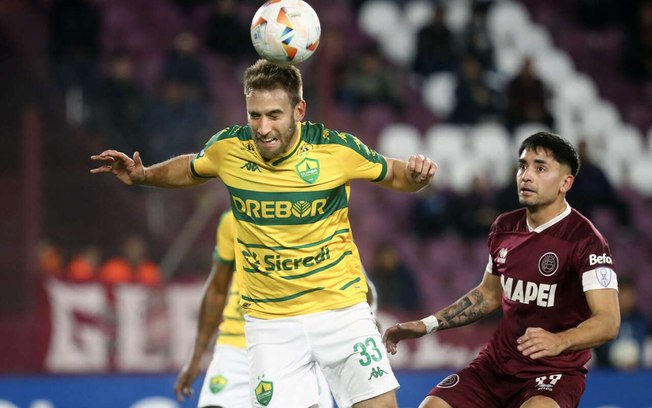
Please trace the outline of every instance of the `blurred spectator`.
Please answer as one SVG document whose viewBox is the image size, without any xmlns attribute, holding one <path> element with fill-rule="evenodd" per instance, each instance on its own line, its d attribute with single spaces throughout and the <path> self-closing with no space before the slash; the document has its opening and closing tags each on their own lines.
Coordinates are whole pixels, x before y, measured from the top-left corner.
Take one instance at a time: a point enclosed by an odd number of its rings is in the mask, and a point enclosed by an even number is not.
<svg viewBox="0 0 652 408">
<path fill-rule="evenodd" d="M 173 81 L 183 85 L 186 89 L 185 92 L 188 98 L 207 100 L 209 96 L 209 92 L 206 68 L 200 58 L 199 53 L 199 43 L 197 37 L 191 32 L 186 31 L 179 34 L 175 37 L 171 48 L 168 52 L 164 61 L 163 70 L 163 81 Z"/>
<path fill-rule="evenodd" d="M 609 208 L 617 218 L 619 225 L 627 229 L 631 227 L 631 214 L 627 204 L 621 199 L 602 169 L 592 161 L 589 154 L 587 142 L 582 139 L 578 144 L 578 153 L 580 157 L 581 168 L 572 186 L 567 195 L 567 199 L 571 206 L 575 208 L 590 219 L 596 208 Z"/>
<path fill-rule="evenodd" d="M 448 232 L 453 226 L 453 219 L 452 212 L 456 196 L 454 192 L 436 189 L 435 182 L 417 193 L 411 213 L 413 227 L 415 232 L 419 238 L 424 238 L 440 236 Z"/>
<path fill-rule="evenodd" d="M 490 70 L 494 68 L 494 49 L 487 25 L 486 17 L 488 7 L 487 3 L 479 2 L 474 2 L 472 9 L 472 15 L 469 23 L 462 33 L 463 41 L 463 46 L 467 55 L 471 55 L 479 61 L 484 70 Z"/>
<path fill-rule="evenodd" d="M 458 82 L 455 91 L 455 105 L 448 119 L 450 122 L 460 124 L 476 124 L 482 121 L 491 119 L 497 116 L 499 112 L 498 94 L 490 88 L 484 77 L 484 73 L 482 67 L 476 58 L 470 55 L 468 55 L 463 58 L 461 66 L 461 71 L 458 77 Z"/>
<path fill-rule="evenodd" d="M 215 0 L 210 18 L 208 22 L 207 32 L 205 38 L 205 45 L 211 51 L 222 56 L 230 57 L 235 59 L 245 55 L 253 55 L 253 47 L 247 46 L 251 43 L 249 31 L 249 27 L 243 24 L 240 20 L 237 13 L 237 4 L 235 0 Z"/>
<path fill-rule="evenodd" d="M 187 15 L 191 15 L 194 11 L 197 6 L 210 2 L 210 0 L 173 0 L 173 2 L 181 12 Z"/>
<path fill-rule="evenodd" d="M 452 212 L 458 232 L 464 237 L 471 238 L 479 238 L 487 235 L 493 222 L 498 214 L 494 206 L 494 189 L 487 177 L 481 175 L 477 175 L 473 177 L 471 189 L 466 193 L 458 195 L 452 206 L 453 210 Z M 513 196 L 514 194 L 516 190 L 512 191 Z"/>
<path fill-rule="evenodd" d="M 101 262 L 101 254 L 100 249 L 96 246 L 91 245 L 86 247 L 79 253 L 73 256 L 66 269 L 66 279 L 76 282 L 86 282 L 93 281 L 98 279 L 98 272 Z"/>
<path fill-rule="evenodd" d="M 64 257 L 61 248 L 47 240 L 41 240 L 37 245 L 37 255 L 39 270 L 45 276 L 60 278 L 63 272 L 64 266 Z"/>
<path fill-rule="evenodd" d="M 149 285 L 156 285 L 161 283 L 162 278 L 161 273 L 157 265 L 147 257 L 147 245 L 145 239 L 139 235 L 130 235 L 124 243 L 121 256 L 115 257 L 108 260 L 100 267 L 99 276 L 102 282 L 113 284 L 120 283 L 141 283 Z"/>
<path fill-rule="evenodd" d="M 553 128 L 553 118 L 547 109 L 546 104 L 549 95 L 541 79 L 536 76 L 532 61 L 529 57 L 524 59 L 520 69 L 516 76 L 508 84 L 506 93 L 507 97 L 506 122 L 507 127 L 511 132 L 520 124 L 532 122 L 544 124 L 549 128 Z"/>
<path fill-rule="evenodd" d="M 67 109 L 68 118 L 78 123 L 84 122 L 88 117 L 87 109 L 94 95 L 98 77 L 97 64 L 101 49 L 100 34 L 102 28 L 100 11 L 92 3 L 82 0 L 53 0 L 49 14 L 50 50 L 53 66 L 52 70 L 55 83 L 59 90 L 66 95 Z"/>
<path fill-rule="evenodd" d="M 160 94 L 149 107 L 146 123 L 146 133 L 149 140 L 149 155 L 142 158 L 150 163 L 159 162 L 180 154 L 198 151 L 206 137 L 209 121 L 204 106 L 198 101 L 188 94 L 188 88 L 176 80 L 166 80 L 161 85 Z"/>
<path fill-rule="evenodd" d="M 452 33 L 445 25 L 445 11 L 443 7 L 437 7 L 434 12 L 430 22 L 418 32 L 415 56 L 413 64 L 413 70 L 421 76 L 426 77 L 435 72 L 446 71 L 454 71 L 458 62 L 458 53 L 456 50 L 455 39 Z"/>
<path fill-rule="evenodd" d="M 403 261 L 395 246 L 386 242 L 380 244 L 376 249 L 374 260 L 373 268 L 370 275 L 377 288 L 379 301 L 380 306 L 396 310 L 409 311 L 416 311 L 421 309 L 421 299 L 419 293 L 418 287 L 414 279 L 412 271 L 409 268 Z"/>
<path fill-rule="evenodd" d="M 602 367 L 613 368 L 621 370 L 631 370 L 645 367 L 645 342 L 649 327 L 648 320 L 638 307 L 637 304 L 636 282 L 632 279 L 622 278 L 619 281 L 619 291 L 618 296 L 620 305 L 621 319 L 620 331 L 618 337 L 614 340 L 601 346 L 595 350 L 598 365 Z"/>
<path fill-rule="evenodd" d="M 633 17 L 625 27 L 628 31 L 623 52 L 623 70 L 632 80 L 648 80 L 652 79 L 652 1 L 646 0 L 639 2 Z"/>
<path fill-rule="evenodd" d="M 615 24 L 622 23 L 625 17 L 623 3 L 627 3 L 629 0 L 578 0 L 576 4 L 577 9 L 576 14 L 578 19 L 585 27 L 598 30 L 606 28 Z"/>
<path fill-rule="evenodd" d="M 374 46 L 363 50 L 346 71 L 343 87 L 339 92 L 338 98 L 339 102 L 356 111 L 371 104 L 381 104 L 393 107 L 398 113 L 403 107 L 400 91 L 400 79 L 390 66 L 384 62 L 381 55 Z"/>
<path fill-rule="evenodd" d="M 144 126 L 146 107 L 146 100 L 134 78 L 134 65 L 130 57 L 124 53 L 117 53 L 111 57 L 108 66 L 106 76 L 100 85 L 96 103 L 94 118 L 94 124 L 100 131 L 105 132 L 108 138 L 107 145 L 120 151 L 131 152 L 138 150 L 147 156 L 147 140 L 144 134 Z"/>
</svg>

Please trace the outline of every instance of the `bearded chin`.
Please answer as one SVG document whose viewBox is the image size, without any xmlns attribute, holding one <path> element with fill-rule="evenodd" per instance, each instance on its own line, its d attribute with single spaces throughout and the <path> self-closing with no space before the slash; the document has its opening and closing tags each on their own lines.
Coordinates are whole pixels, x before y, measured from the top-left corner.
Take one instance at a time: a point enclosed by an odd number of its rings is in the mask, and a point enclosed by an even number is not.
<svg viewBox="0 0 652 408">
<path fill-rule="evenodd" d="M 288 132 L 289 139 L 287 140 L 291 140 L 293 135 L 296 133 L 297 128 L 296 121 L 295 123 L 294 119 L 289 127 Z"/>
</svg>

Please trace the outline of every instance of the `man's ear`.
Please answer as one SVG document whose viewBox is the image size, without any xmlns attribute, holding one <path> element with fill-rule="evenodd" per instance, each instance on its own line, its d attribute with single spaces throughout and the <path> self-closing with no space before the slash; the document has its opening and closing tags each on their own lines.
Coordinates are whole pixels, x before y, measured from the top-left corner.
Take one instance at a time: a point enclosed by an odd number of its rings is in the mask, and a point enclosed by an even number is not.
<svg viewBox="0 0 652 408">
<path fill-rule="evenodd" d="M 306 111 L 306 104 L 305 100 L 301 99 L 295 106 L 294 111 L 294 121 L 300 121 L 304 118 Z"/>
<path fill-rule="evenodd" d="M 564 193 L 568 192 L 572 186 L 574 181 L 574 177 L 571 175 L 567 175 L 562 179 L 562 183 L 560 187 L 560 192 Z"/>
</svg>

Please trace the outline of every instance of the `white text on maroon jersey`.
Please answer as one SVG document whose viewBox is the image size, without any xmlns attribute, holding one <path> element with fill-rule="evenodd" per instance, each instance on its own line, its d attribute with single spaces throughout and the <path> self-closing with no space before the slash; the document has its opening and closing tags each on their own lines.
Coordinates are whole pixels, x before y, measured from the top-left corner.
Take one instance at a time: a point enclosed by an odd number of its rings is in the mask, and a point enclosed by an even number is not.
<svg viewBox="0 0 652 408">
<path fill-rule="evenodd" d="M 589 263 L 592 267 L 592 265 L 601 264 L 611 264 L 613 263 L 612 258 L 605 253 L 601 254 L 603 255 L 590 254 L 589 257 Z"/>
<path fill-rule="evenodd" d="M 537 283 L 520 280 L 515 280 L 511 277 L 507 278 L 503 275 L 501 275 L 501 284 L 505 295 L 507 299 L 524 304 L 530 304 L 530 302 L 535 302 L 537 306 L 546 307 L 553 307 L 555 302 L 555 295 L 557 284 L 552 284 Z"/>
</svg>

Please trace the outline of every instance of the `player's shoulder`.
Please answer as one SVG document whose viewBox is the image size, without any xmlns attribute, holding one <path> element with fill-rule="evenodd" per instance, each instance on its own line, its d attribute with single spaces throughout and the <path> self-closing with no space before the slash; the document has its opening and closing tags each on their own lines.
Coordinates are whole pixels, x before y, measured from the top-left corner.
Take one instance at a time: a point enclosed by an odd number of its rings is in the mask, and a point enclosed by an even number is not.
<svg viewBox="0 0 652 408">
<path fill-rule="evenodd" d="M 314 144 L 323 144 L 350 145 L 354 144 L 353 139 L 358 139 L 350 133 L 342 131 L 329 129 L 324 124 L 305 121 L 307 122 L 302 122 L 302 132 L 303 138 L 306 142 Z"/>
<path fill-rule="evenodd" d="M 520 208 L 518 209 L 502 213 L 498 215 L 492 226 L 492 232 L 496 233 L 501 232 L 510 232 L 516 230 L 524 225 L 526 218 L 526 208 Z"/>
<path fill-rule="evenodd" d="M 228 208 L 221 214 L 219 222 L 223 222 L 232 220 L 234 217 L 233 213 L 231 208 Z"/>
<path fill-rule="evenodd" d="M 329 129 L 323 123 L 302 122 L 302 137 L 305 142 L 315 145 L 320 145 L 337 150 L 343 147 L 342 151 L 348 151 L 352 150 L 361 155 L 373 161 L 380 161 L 380 155 L 375 151 L 367 146 L 357 137 L 350 133 L 344 131 Z"/>
<path fill-rule="evenodd" d="M 231 125 L 231 126 L 224 128 L 218 132 L 213 135 L 207 144 L 207 147 L 215 143 L 216 142 L 230 139 L 243 141 L 252 139 L 252 135 L 251 128 L 247 125 Z"/>
<path fill-rule="evenodd" d="M 566 234 L 569 240 L 576 242 L 584 240 L 594 240 L 605 241 L 605 240 L 601 233 L 590 220 L 574 208 L 572 208 L 567 220 L 567 229 Z"/>
</svg>

